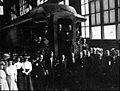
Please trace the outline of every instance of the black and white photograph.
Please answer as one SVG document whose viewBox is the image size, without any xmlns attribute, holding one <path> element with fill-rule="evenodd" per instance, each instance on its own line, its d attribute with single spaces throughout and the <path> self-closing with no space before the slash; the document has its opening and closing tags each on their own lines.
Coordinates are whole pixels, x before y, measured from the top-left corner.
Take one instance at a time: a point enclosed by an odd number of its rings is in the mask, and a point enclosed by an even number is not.
<svg viewBox="0 0 120 91">
<path fill-rule="evenodd" d="M 108 90 L 115 91 L 120 91 L 120 85 L 119 81 L 120 77 L 120 66 L 119 68 L 120 60 L 120 0 L 0 0 L 0 91 L 87 91 L 85 90 L 100 91 Z"/>
</svg>

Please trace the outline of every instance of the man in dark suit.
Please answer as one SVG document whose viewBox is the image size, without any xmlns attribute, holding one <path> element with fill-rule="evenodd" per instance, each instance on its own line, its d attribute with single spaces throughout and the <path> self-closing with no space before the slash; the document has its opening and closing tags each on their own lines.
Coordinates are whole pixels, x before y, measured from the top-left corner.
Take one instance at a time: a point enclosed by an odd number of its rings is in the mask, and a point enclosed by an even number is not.
<svg viewBox="0 0 120 91">
<path fill-rule="evenodd" d="M 33 75 L 33 77 L 32 75 L 34 82 L 34 90 L 45 90 L 45 84 L 44 86 L 45 82 L 45 77 L 46 73 L 45 66 L 43 58 L 43 55 L 40 55 L 40 59 L 39 57 L 36 58 L 36 62 L 33 63 L 33 73 L 32 71 Z"/>
</svg>

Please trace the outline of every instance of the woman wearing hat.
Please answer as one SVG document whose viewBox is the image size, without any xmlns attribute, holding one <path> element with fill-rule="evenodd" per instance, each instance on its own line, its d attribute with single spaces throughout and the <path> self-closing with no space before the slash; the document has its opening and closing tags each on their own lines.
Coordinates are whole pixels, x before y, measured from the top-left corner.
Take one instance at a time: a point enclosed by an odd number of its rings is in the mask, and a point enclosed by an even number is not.
<svg viewBox="0 0 120 91">
<path fill-rule="evenodd" d="M 5 64 L 2 60 L 0 63 L 0 91 L 4 90 L 2 91 L 7 90 L 9 90 L 8 84 L 6 79 L 6 75 L 3 69 L 4 69 L 4 66 Z"/>
<path fill-rule="evenodd" d="M 25 54 L 23 65 L 23 69 L 22 73 L 23 71 L 24 83 L 24 88 L 25 86 L 24 90 L 33 90 L 33 87 L 31 78 L 31 74 L 30 74 L 32 70 L 32 65 L 30 61 L 28 59 L 31 57 L 26 55 Z"/>
<path fill-rule="evenodd" d="M 16 68 L 13 64 L 13 60 L 10 58 L 6 61 L 8 61 L 8 67 L 6 67 L 6 71 L 8 84 L 10 90 L 18 90 L 17 85 L 16 81 L 17 83 L 17 72 Z"/>
<path fill-rule="evenodd" d="M 14 64 L 17 70 L 17 85 L 19 90 L 24 90 L 24 83 L 23 85 L 24 80 L 22 70 L 23 72 L 23 66 L 22 59 L 19 55 L 16 60 L 17 62 Z"/>
</svg>

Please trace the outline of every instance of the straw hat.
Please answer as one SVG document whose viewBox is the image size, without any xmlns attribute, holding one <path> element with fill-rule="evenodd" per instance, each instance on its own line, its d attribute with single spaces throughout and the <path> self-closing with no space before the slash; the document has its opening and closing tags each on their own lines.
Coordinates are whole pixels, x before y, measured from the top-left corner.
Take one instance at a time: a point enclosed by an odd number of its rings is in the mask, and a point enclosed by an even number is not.
<svg viewBox="0 0 120 91">
<path fill-rule="evenodd" d="M 10 55 L 7 53 L 5 53 L 3 54 L 1 59 L 2 59 L 6 60 L 10 58 Z"/>
</svg>

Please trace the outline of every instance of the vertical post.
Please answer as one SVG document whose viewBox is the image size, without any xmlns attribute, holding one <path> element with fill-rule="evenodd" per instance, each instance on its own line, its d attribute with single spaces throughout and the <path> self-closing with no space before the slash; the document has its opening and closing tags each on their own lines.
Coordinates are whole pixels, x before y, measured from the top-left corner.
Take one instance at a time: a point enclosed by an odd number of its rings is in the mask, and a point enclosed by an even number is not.
<svg viewBox="0 0 120 91">
<path fill-rule="evenodd" d="M 118 30 L 119 32 L 118 27 L 118 17 L 120 17 L 118 14 L 118 0 L 115 0 L 115 19 L 116 23 L 115 21 L 116 25 L 116 39 L 119 39 L 119 35 Z"/>
<path fill-rule="evenodd" d="M 55 56 L 57 59 L 58 55 L 58 43 L 57 30 L 57 23 L 58 25 L 57 20 L 58 19 L 56 14 L 54 17 L 53 15 L 53 27 L 54 31 L 53 29 L 54 33 L 54 44 Z"/>
<path fill-rule="evenodd" d="M 91 26 L 92 25 L 91 22 L 91 7 L 90 6 L 91 2 L 90 1 L 88 2 L 89 6 L 89 28 L 90 32 L 89 33 L 90 39 L 92 39 L 92 35 Z"/>
<path fill-rule="evenodd" d="M 100 0 L 100 6 L 101 18 L 101 34 L 102 38 L 100 39 L 104 39 L 104 15 L 103 4 L 103 0 Z"/>
</svg>

